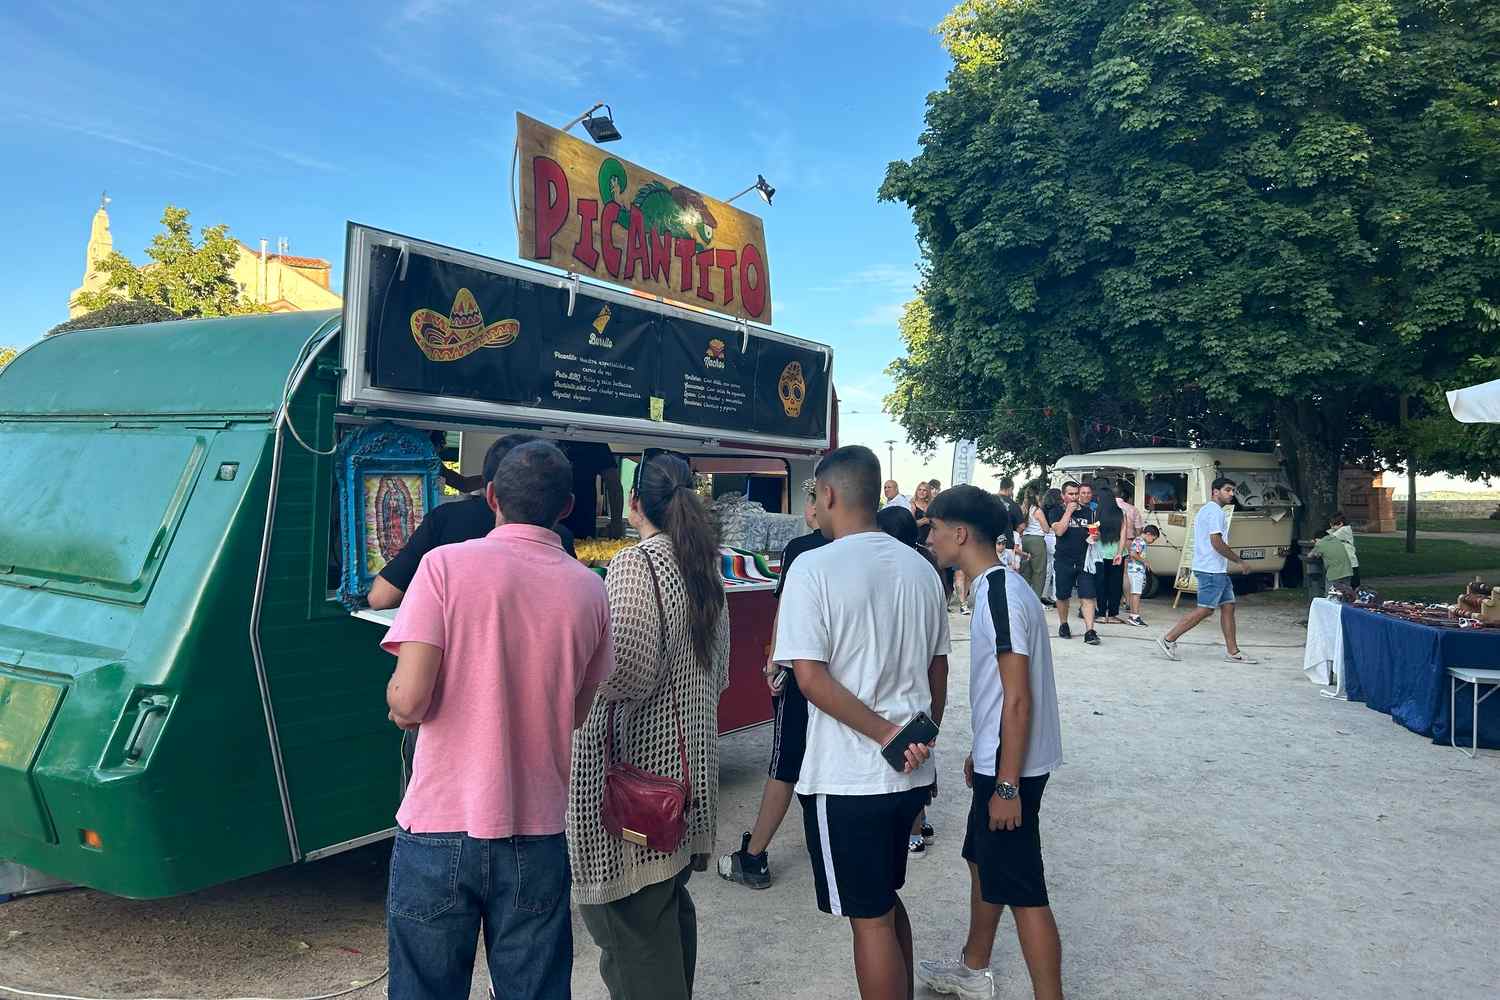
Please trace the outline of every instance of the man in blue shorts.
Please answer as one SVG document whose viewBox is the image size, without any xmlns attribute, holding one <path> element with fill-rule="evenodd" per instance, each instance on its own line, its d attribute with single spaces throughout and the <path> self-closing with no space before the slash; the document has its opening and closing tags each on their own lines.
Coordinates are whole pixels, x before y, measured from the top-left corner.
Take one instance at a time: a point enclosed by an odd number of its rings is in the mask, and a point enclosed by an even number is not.
<svg viewBox="0 0 1500 1000">
<path fill-rule="evenodd" d="M 1178 661 L 1177 642 L 1181 636 L 1211 616 L 1216 608 L 1220 610 L 1221 625 L 1226 647 L 1225 659 L 1232 663 L 1255 664 L 1256 660 L 1245 655 L 1239 648 L 1236 637 L 1235 596 L 1228 568 L 1232 561 L 1240 573 L 1249 573 L 1249 567 L 1228 544 L 1229 527 L 1224 507 L 1234 502 L 1235 480 L 1221 477 L 1213 480 L 1209 502 L 1200 509 L 1194 523 L 1194 548 L 1192 568 L 1197 581 L 1197 607 L 1176 624 L 1166 635 L 1157 640 L 1159 648 L 1167 658 Z"/>
</svg>

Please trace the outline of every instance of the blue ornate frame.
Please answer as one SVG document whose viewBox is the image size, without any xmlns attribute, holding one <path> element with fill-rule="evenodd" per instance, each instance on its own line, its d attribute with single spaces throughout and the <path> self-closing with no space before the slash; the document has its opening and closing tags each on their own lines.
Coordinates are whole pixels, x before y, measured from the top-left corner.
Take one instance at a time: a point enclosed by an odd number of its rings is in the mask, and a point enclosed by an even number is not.
<svg viewBox="0 0 1500 1000">
<path fill-rule="evenodd" d="M 365 517 L 363 484 L 371 475 L 418 476 L 422 477 L 423 517 L 439 503 L 440 460 L 427 432 L 388 423 L 383 423 L 363 428 L 344 437 L 338 445 L 337 469 L 343 563 L 338 599 L 351 610 L 362 604 L 373 583 L 373 577 L 366 570 L 367 556 L 372 540 L 367 537 Z M 410 526 L 413 531 L 421 521 L 419 517 Z"/>
</svg>

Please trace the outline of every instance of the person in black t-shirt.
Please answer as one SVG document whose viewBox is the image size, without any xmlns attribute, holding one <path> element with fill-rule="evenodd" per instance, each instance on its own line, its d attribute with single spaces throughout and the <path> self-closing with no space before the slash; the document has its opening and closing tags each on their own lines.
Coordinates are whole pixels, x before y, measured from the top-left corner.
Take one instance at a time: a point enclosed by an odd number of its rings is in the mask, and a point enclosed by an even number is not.
<svg viewBox="0 0 1500 1000">
<path fill-rule="evenodd" d="M 560 522 L 570 530 L 575 538 L 592 538 L 600 536 L 597 526 L 598 506 L 596 482 L 602 478 L 608 506 L 609 522 L 605 537 L 623 538 L 624 495 L 618 460 L 607 444 L 592 442 L 561 442 L 560 446 L 572 464 L 574 504 L 572 511 Z"/>
<path fill-rule="evenodd" d="M 1021 508 L 1014 499 L 1014 479 L 1007 475 L 1000 479 L 997 496 L 1006 514 L 1007 523 L 1002 528 L 1002 532 L 998 544 L 1000 553 L 1006 553 L 1002 558 L 1002 563 L 1020 572 L 1024 551 L 1015 536 L 1022 528 L 1024 521 Z"/>
<path fill-rule="evenodd" d="M 771 885 L 767 850 L 792 801 L 805 750 L 809 703 L 798 687 L 794 673 L 777 667 L 768 657 L 764 672 L 772 694 L 774 718 L 772 755 L 761 804 L 753 830 L 742 833 L 741 849 L 719 858 L 717 867 L 722 878 L 757 889 Z M 779 601 L 790 566 L 798 556 L 827 544 L 829 540 L 818 530 L 814 516 L 816 480 L 807 480 L 803 485 L 806 498 L 804 517 L 811 532 L 790 541 L 784 549 L 775 594 Z"/>
<path fill-rule="evenodd" d="M 441 504 L 427 514 L 399 553 L 384 566 L 373 583 L 367 601 L 371 609 L 382 610 L 398 607 L 416 573 L 422 557 L 429 551 L 439 546 L 485 537 L 496 525 L 496 516 L 482 491 L 457 500 Z M 483 464 L 483 483 L 489 484 L 502 459 L 514 448 L 539 439 L 526 434 L 512 434 L 497 439 L 486 452 Z M 574 556 L 573 535 L 560 523 L 552 528 L 560 536 L 564 550 Z"/>
<path fill-rule="evenodd" d="M 1094 574 L 1083 572 L 1088 543 L 1088 527 L 1094 516 L 1079 500 L 1079 483 L 1069 481 L 1063 485 L 1063 505 L 1047 508 L 1045 515 L 1056 536 L 1055 554 L 1056 604 L 1060 623 L 1058 636 L 1065 639 L 1071 637 L 1068 616 L 1070 599 L 1076 590 L 1081 602 L 1085 623 L 1085 641 L 1095 644 L 1099 641 L 1093 626 L 1097 593 Z"/>
</svg>

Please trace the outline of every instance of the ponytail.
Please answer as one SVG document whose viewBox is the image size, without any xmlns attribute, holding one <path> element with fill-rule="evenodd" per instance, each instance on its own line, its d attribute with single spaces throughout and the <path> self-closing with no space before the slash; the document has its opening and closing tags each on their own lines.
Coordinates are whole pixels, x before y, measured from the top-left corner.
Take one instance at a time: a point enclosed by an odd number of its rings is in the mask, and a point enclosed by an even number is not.
<svg viewBox="0 0 1500 1000">
<path fill-rule="evenodd" d="M 660 455 L 643 464 L 636 474 L 636 493 L 646 517 L 671 539 L 675 559 L 687 590 L 689 625 L 695 652 L 700 662 L 708 670 L 714 636 L 723 608 L 724 592 L 719 563 L 719 530 L 702 499 L 696 494 L 690 466 L 678 456 Z"/>
</svg>

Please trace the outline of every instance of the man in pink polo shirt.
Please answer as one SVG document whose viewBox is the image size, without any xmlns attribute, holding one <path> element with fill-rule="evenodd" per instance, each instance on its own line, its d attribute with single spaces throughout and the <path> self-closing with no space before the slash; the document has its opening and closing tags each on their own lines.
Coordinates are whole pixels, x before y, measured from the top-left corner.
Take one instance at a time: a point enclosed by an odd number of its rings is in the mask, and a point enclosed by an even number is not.
<svg viewBox="0 0 1500 1000">
<path fill-rule="evenodd" d="M 613 667 L 606 593 L 601 579 L 565 553 L 551 528 L 571 505 L 572 474 L 568 461 L 554 445 L 537 441 L 514 449 L 501 462 L 485 492 L 498 526 L 484 538 L 437 547 L 424 556 L 382 646 L 399 657 L 386 693 L 391 719 L 404 730 L 419 726 L 412 779 L 397 814 L 399 828 L 391 859 L 388 901 L 390 992 L 395 999 L 467 997 L 482 925 L 491 982 L 505 985 L 505 997 L 547 1000 L 569 997 L 573 948 L 565 825 L 572 733 L 587 717 L 597 688 Z"/>
</svg>

